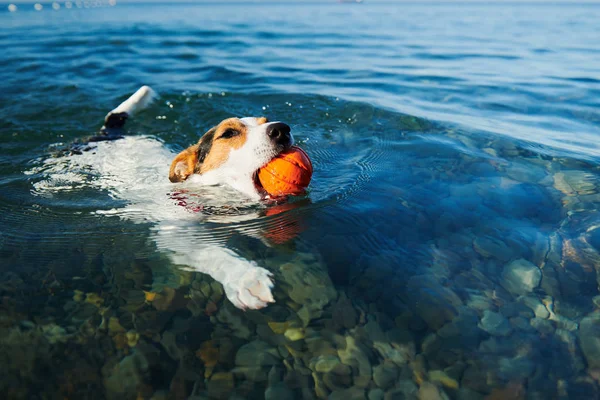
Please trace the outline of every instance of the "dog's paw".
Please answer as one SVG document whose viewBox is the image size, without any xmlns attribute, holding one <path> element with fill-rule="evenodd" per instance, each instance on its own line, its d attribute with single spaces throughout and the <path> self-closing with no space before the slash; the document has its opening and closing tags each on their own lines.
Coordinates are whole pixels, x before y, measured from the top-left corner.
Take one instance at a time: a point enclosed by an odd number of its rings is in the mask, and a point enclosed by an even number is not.
<svg viewBox="0 0 600 400">
<path fill-rule="evenodd" d="M 273 286 L 272 275 L 270 272 L 263 268 L 256 266 L 245 271 L 241 276 L 233 277 L 223 285 L 228 298 L 237 308 L 244 309 L 258 309 L 266 307 L 270 303 L 275 302 L 271 292 Z"/>
</svg>

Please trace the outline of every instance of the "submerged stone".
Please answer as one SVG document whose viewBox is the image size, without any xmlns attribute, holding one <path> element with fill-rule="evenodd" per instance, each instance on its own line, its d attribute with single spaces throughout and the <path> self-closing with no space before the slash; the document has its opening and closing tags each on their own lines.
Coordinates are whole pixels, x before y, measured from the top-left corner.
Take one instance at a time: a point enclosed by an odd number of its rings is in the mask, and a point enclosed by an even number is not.
<svg viewBox="0 0 600 400">
<path fill-rule="evenodd" d="M 290 400 L 295 398 L 293 391 L 288 388 L 283 382 L 281 382 L 267 388 L 265 392 L 265 400 L 285 400 L 290 399 Z"/>
<path fill-rule="evenodd" d="M 447 396 L 443 395 L 437 387 L 431 383 L 425 381 L 421 386 L 418 392 L 418 400 L 448 400 Z"/>
<path fill-rule="evenodd" d="M 239 349 L 235 358 L 235 364 L 239 366 L 270 366 L 278 364 L 280 363 L 278 350 L 271 347 L 265 342 L 257 340 L 246 344 Z"/>
<path fill-rule="evenodd" d="M 443 371 L 437 370 L 429 371 L 428 377 L 430 381 L 439 383 L 445 387 L 452 389 L 458 389 L 459 383 L 454 379 L 449 376 Z"/>
<path fill-rule="evenodd" d="M 398 376 L 398 370 L 396 366 L 392 363 L 385 360 L 383 363 L 373 368 L 373 380 L 377 386 L 383 389 L 386 389 L 394 384 Z"/>
<path fill-rule="evenodd" d="M 234 388 L 234 378 L 232 372 L 219 372 L 214 374 L 213 373 L 211 380 L 207 384 L 208 393 L 211 398 L 226 398 L 228 395 Z"/>
<path fill-rule="evenodd" d="M 359 387 L 367 387 L 371 379 L 371 365 L 367 356 L 365 353 L 356 342 L 352 336 L 346 336 L 346 348 L 338 350 L 339 359 L 345 364 L 358 368 L 358 376 L 354 377 L 355 385 Z"/>
<path fill-rule="evenodd" d="M 449 288 L 442 285 L 433 275 L 415 275 L 408 280 L 407 287 L 407 294 L 411 303 L 415 308 L 416 314 L 425 321 L 430 328 L 434 330 L 440 329 L 445 323 L 450 321 L 458 315 L 457 307 L 463 306 L 462 299 Z"/>
<path fill-rule="evenodd" d="M 483 330 L 494 336 L 505 336 L 509 335 L 512 331 L 511 325 L 507 319 L 501 314 L 492 311 L 486 310 L 478 326 Z"/>
<path fill-rule="evenodd" d="M 502 281 L 501 283 L 504 288 L 515 295 L 523 295 L 532 291 L 539 286 L 542 277 L 541 270 L 535 265 L 524 259 L 518 259 L 505 266 L 502 275 Z"/>
<path fill-rule="evenodd" d="M 475 251 L 485 258 L 491 258 L 499 260 L 505 262 L 512 258 L 512 250 L 502 241 L 496 238 L 485 236 L 483 237 L 478 237 L 474 240 L 473 244 Z"/>
<path fill-rule="evenodd" d="M 579 327 L 579 338 L 582 350 L 588 364 L 589 368 L 596 369 L 600 368 L 600 313 L 592 313 L 581 320 Z"/>
<path fill-rule="evenodd" d="M 353 387 L 351 388 L 341 390 L 337 390 L 333 392 L 329 395 L 328 400 L 365 400 L 365 390 L 357 387 Z"/>
</svg>

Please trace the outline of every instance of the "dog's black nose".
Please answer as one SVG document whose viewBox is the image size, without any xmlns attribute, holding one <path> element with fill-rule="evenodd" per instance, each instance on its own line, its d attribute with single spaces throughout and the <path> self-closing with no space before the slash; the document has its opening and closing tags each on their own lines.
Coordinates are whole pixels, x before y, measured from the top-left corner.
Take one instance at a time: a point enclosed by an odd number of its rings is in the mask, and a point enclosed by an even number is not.
<svg viewBox="0 0 600 400">
<path fill-rule="evenodd" d="M 285 123 L 278 122 L 272 124 L 267 127 L 266 132 L 269 137 L 274 141 L 279 144 L 286 144 L 290 142 L 291 138 L 290 132 L 291 128 Z"/>
</svg>

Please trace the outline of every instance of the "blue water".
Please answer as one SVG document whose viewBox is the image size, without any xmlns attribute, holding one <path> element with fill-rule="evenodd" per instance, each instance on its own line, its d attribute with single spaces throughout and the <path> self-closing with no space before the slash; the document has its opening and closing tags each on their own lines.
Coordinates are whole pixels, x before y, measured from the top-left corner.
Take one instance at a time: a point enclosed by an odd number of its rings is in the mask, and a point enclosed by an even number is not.
<svg viewBox="0 0 600 400">
<path fill-rule="evenodd" d="M 358 4 L 320 3 L 134 4 L 66 9 L 18 4 L 17 12 L 0 11 L 0 360 L 0 389 L 11 398 L 218 398 L 599 399 L 600 339 L 600 229 L 600 146 L 600 49 L 597 30 L 600 8 L 597 4 L 509 4 L 369 3 Z M 128 123 L 130 137 L 148 137 L 175 153 L 197 141 L 201 134 L 228 116 L 264 116 L 289 123 L 299 145 L 310 154 L 315 170 L 308 196 L 279 207 L 247 204 L 205 211 L 182 235 L 184 243 L 216 243 L 274 273 L 276 303 L 261 310 L 244 312 L 231 305 L 218 281 L 173 262 L 156 233 L 161 221 L 128 218 L 127 199 L 115 198 L 109 188 L 92 185 L 99 177 L 86 170 L 69 171 L 72 187 L 47 192 L 48 181 L 56 183 L 67 156 L 61 150 L 97 132 L 107 112 L 145 83 L 153 87 L 162 97 Z"/>
</svg>

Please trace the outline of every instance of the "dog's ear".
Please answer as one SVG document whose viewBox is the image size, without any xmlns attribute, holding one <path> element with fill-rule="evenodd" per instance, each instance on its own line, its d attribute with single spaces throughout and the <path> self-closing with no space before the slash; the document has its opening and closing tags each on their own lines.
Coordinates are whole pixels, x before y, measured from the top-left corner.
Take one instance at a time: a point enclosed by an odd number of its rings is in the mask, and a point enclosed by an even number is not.
<svg viewBox="0 0 600 400">
<path fill-rule="evenodd" d="M 185 180 L 194 173 L 200 172 L 200 168 L 206 157 L 212 147 L 213 140 L 216 128 L 213 128 L 203 135 L 198 144 L 192 146 L 178 154 L 171 164 L 169 175 L 169 180 L 172 182 L 180 182 Z"/>
<path fill-rule="evenodd" d="M 169 175 L 169 180 L 174 183 L 183 181 L 189 177 L 194 171 L 198 162 L 197 149 L 199 146 L 198 144 L 188 148 L 180 153 L 176 156 L 171 165 Z"/>
</svg>

